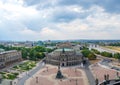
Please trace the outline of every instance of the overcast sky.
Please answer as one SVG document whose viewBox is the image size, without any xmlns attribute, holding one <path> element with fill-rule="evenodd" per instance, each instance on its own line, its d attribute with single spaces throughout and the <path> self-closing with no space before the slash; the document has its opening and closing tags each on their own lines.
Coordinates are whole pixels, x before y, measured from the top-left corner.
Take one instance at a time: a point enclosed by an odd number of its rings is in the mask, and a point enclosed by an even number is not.
<svg viewBox="0 0 120 85">
<path fill-rule="evenodd" d="M 63 39 L 61 40 L 68 39 L 120 39 L 120 0 L 0 0 L 0 40 L 20 40 L 18 41 L 25 40 L 58 40 Z"/>
</svg>

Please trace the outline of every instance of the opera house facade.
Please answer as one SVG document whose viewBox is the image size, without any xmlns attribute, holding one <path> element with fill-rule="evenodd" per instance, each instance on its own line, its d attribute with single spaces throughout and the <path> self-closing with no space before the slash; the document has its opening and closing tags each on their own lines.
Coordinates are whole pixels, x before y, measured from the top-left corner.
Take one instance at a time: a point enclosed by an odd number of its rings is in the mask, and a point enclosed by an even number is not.
<svg viewBox="0 0 120 85">
<path fill-rule="evenodd" d="M 62 43 L 57 45 L 57 49 L 50 53 L 46 54 L 46 63 L 54 65 L 67 66 L 72 66 L 81 64 L 81 63 L 83 59 L 83 57 L 80 51 L 79 47 L 74 46 L 70 43 L 66 42 L 67 43 Z"/>
</svg>

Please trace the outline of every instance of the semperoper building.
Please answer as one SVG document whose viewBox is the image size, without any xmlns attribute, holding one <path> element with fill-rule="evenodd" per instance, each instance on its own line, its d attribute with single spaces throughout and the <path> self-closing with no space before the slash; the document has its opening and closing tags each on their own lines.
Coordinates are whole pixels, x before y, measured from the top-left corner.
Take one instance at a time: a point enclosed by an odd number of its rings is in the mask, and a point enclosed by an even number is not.
<svg viewBox="0 0 120 85">
<path fill-rule="evenodd" d="M 81 64 L 81 63 L 83 59 L 83 57 L 81 53 L 80 54 L 80 49 L 74 49 L 77 47 L 73 46 L 72 45 L 72 44 L 68 42 L 64 42 L 66 43 L 62 43 L 57 45 L 57 49 L 54 51 L 50 53 L 46 54 L 46 63 L 55 65 L 59 65 L 60 63 L 60 66 L 72 66 Z"/>
</svg>

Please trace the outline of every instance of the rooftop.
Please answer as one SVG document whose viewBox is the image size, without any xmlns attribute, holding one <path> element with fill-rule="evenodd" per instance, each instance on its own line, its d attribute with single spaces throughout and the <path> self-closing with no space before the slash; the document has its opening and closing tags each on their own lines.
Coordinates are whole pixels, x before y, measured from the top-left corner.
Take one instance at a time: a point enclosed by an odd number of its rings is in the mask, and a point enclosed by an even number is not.
<svg viewBox="0 0 120 85">
<path fill-rule="evenodd" d="M 16 52 L 18 50 L 12 50 L 8 51 L 0 52 L 0 54 L 11 53 L 12 52 Z"/>
<path fill-rule="evenodd" d="M 64 52 L 65 51 L 75 51 L 72 49 L 68 48 L 64 48 Z M 54 50 L 57 51 L 61 51 L 59 52 L 63 51 L 63 49 L 61 48 L 59 49 Z"/>
</svg>

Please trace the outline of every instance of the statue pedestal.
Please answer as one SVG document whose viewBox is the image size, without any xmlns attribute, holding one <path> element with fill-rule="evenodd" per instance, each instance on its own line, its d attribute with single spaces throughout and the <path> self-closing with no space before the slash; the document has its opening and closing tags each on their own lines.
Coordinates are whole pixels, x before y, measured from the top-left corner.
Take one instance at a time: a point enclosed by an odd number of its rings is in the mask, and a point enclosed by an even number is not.
<svg viewBox="0 0 120 85">
<path fill-rule="evenodd" d="M 56 76 L 57 79 L 61 79 L 64 78 L 64 77 L 59 69 Z"/>
</svg>

